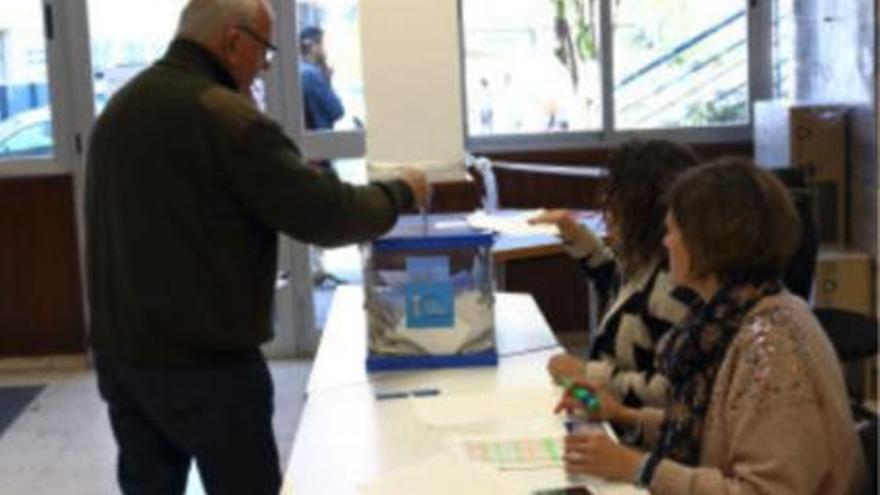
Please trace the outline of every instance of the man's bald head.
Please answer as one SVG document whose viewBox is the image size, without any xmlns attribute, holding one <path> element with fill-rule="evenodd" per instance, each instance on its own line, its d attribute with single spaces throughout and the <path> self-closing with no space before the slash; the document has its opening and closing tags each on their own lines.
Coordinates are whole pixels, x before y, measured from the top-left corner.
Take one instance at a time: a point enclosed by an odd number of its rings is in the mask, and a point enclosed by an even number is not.
<svg viewBox="0 0 880 495">
<path fill-rule="evenodd" d="M 248 26 L 255 26 L 263 15 L 273 20 L 274 14 L 266 0 L 189 0 L 180 17 L 177 35 L 182 38 L 188 39 L 209 47 L 214 46 L 222 36 L 225 30 L 234 25 L 241 24 Z"/>
<path fill-rule="evenodd" d="M 268 50 L 275 50 L 270 42 L 274 20 L 274 13 L 268 0 L 189 0 L 181 15 L 177 36 L 201 45 L 213 54 L 235 80 L 239 90 L 250 97 L 253 82 L 260 72 L 269 68 Z"/>
</svg>

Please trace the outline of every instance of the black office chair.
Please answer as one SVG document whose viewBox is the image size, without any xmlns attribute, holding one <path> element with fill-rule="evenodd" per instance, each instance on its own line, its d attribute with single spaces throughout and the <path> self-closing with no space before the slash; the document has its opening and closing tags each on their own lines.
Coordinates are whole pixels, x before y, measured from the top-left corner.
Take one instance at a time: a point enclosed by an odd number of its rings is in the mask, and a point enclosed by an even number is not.
<svg viewBox="0 0 880 495">
<path fill-rule="evenodd" d="M 773 173 L 780 179 L 787 188 L 791 195 L 801 221 L 801 238 L 796 251 L 789 262 L 783 277 L 783 282 L 790 291 L 806 300 L 810 299 L 815 273 L 819 242 L 815 218 L 812 193 L 807 187 L 802 169 L 791 167 L 789 168 L 774 169 Z"/>
<path fill-rule="evenodd" d="M 855 405 L 860 406 L 864 399 L 864 375 L 863 360 L 875 356 L 878 351 L 878 321 L 873 318 L 857 313 L 841 309 L 831 308 L 815 308 L 814 313 L 824 329 L 837 353 L 843 368 L 849 395 Z"/>
<path fill-rule="evenodd" d="M 845 310 L 833 308 L 815 308 L 814 312 L 830 339 L 844 368 L 856 429 L 859 434 L 868 470 L 868 482 L 864 494 L 877 494 L 877 438 L 878 418 L 877 414 L 863 406 L 864 394 L 862 361 L 875 356 L 878 351 L 878 321 L 871 317 Z"/>
<path fill-rule="evenodd" d="M 866 495 L 876 495 L 878 492 L 878 469 L 877 446 L 878 438 L 877 434 L 878 422 L 878 418 L 876 414 L 868 412 L 869 416 L 860 420 L 857 417 L 856 424 L 856 428 L 859 434 L 860 439 L 867 467 L 867 472 L 868 478 L 864 489 L 862 493 Z"/>
<path fill-rule="evenodd" d="M 878 321 L 871 317 L 846 310 L 834 308 L 815 308 L 814 313 L 828 335 L 841 361 L 845 363 L 865 359 L 878 353 Z"/>
</svg>

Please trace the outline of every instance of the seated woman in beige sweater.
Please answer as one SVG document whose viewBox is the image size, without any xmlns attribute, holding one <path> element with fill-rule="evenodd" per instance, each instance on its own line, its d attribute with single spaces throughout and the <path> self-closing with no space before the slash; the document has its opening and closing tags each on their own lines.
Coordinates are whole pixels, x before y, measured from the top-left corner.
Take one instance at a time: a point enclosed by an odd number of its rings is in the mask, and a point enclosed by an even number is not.
<svg viewBox="0 0 880 495">
<path fill-rule="evenodd" d="M 701 296 L 690 318 L 672 330 L 658 352 L 658 368 L 670 381 L 669 405 L 662 409 L 624 407 L 599 384 L 580 382 L 598 396 L 598 406 L 587 414 L 619 425 L 640 428 L 646 452 L 618 444 L 602 434 L 572 434 L 566 438 L 566 469 L 572 473 L 586 473 L 616 480 L 631 481 L 659 495 L 722 494 L 851 495 L 861 488 L 864 476 L 864 462 L 852 420 L 839 363 L 829 341 L 805 302 L 783 290 L 778 279 L 798 239 L 798 217 L 785 189 L 774 177 L 744 160 L 726 159 L 685 172 L 669 190 L 664 244 L 668 248 L 672 281 L 691 288 Z M 568 393 L 557 409 L 584 413 L 585 409 Z"/>
</svg>

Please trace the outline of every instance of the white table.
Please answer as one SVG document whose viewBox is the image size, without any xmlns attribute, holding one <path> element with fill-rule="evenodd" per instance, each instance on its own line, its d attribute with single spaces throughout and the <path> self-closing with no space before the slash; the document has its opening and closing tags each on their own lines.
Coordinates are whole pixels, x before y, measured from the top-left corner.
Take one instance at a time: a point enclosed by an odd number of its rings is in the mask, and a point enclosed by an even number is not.
<svg viewBox="0 0 880 495">
<path fill-rule="evenodd" d="M 337 289 L 307 388 L 307 400 L 303 409 L 282 493 L 286 495 L 358 494 L 358 486 L 393 470 L 430 457 L 443 450 L 445 432 L 427 426 L 417 419 L 407 399 L 376 401 L 375 391 L 406 390 L 428 387 L 441 389 L 443 395 L 503 393 L 551 386 L 545 370 L 548 357 L 559 350 L 556 340 L 530 295 L 498 293 L 496 301 L 496 323 L 500 361 L 497 367 L 469 368 L 377 373 L 367 374 L 365 370 L 366 346 L 366 329 L 362 287 L 344 286 Z M 561 469 L 517 473 L 517 484 L 549 488 L 566 482 Z M 644 494 L 632 486 L 598 482 L 602 494 Z M 482 426 L 481 434 L 498 434 L 490 427 Z"/>
</svg>

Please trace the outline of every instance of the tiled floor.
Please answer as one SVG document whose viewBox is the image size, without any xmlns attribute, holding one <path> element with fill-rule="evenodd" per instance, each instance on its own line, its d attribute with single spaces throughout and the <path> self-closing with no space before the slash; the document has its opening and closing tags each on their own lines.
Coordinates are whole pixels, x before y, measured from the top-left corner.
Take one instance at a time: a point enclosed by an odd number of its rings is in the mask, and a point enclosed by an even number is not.
<svg viewBox="0 0 880 495">
<path fill-rule="evenodd" d="M 44 371 L 25 371 L 4 366 L 0 362 L 0 385 L 49 384 L 46 388 L 0 437 L 0 493 L 7 495 L 55 494 L 62 495 L 98 495 L 119 493 L 115 480 L 115 459 L 116 449 L 103 404 L 96 389 L 94 373 L 80 364 L 64 370 Z M 311 365 L 311 361 L 273 361 L 270 365 L 275 385 L 276 411 L 273 424 L 282 460 L 282 468 L 286 467 L 301 409 L 303 394 Z M 197 476 L 190 476 L 188 495 L 199 495 L 203 493 Z"/>
</svg>

